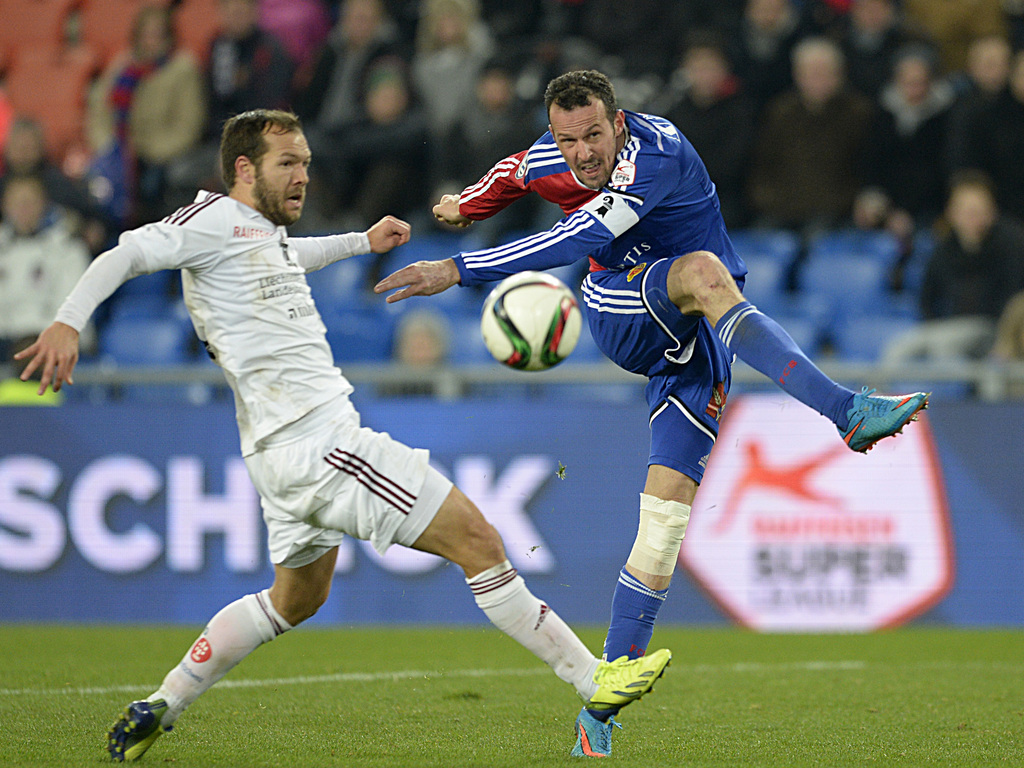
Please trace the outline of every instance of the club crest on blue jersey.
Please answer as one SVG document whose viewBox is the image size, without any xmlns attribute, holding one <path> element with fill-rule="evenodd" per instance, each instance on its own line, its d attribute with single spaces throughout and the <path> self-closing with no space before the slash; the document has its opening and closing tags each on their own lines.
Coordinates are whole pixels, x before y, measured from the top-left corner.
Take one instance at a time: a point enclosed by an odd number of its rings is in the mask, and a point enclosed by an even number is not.
<svg viewBox="0 0 1024 768">
<path fill-rule="evenodd" d="M 705 412 L 709 416 L 713 417 L 716 421 L 720 421 L 725 409 L 727 397 L 725 390 L 724 382 L 717 382 L 714 387 L 711 398 Z"/>
</svg>

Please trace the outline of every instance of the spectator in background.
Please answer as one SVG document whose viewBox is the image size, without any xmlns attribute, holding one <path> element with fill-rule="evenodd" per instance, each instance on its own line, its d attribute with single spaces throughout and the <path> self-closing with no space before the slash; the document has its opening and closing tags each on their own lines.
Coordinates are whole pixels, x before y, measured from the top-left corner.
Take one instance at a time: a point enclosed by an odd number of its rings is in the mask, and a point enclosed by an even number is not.
<svg viewBox="0 0 1024 768">
<path fill-rule="evenodd" d="M 965 69 L 970 45 L 977 38 L 993 35 L 1007 36 L 1007 23 L 999 0 L 903 0 L 904 10 L 908 18 L 922 28 L 929 36 L 939 50 L 942 74 L 949 74 Z"/>
<path fill-rule="evenodd" d="M 296 70 L 297 83 L 304 85 L 319 51 L 331 29 L 331 15 L 325 0 L 259 0 L 259 26 L 274 36 L 282 45 L 288 54 Z"/>
<path fill-rule="evenodd" d="M 222 125 L 230 116 L 258 108 L 275 109 L 287 106 L 290 101 L 290 88 L 293 66 L 283 46 L 276 37 L 258 27 L 259 11 L 257 0 L 217 0 L 222 29 L 211 45 L 207 74 L 209 102 L 207 136 L 216 142 L 219 138 Z"/>
<path fill-rule="evenodd" d="M 993 359 L 1009 363 L 1024 364 L 1024 290 L 1013 296 L 1008 302 L 999 319 L 996 330 L 995 339 L 991 353 Z M 1017 381 L 1010 389 L 1008 393 L 1011 397 L 1024 398 L 1024 383 Z"/>
<path fill-rule="evenodd" d="M 968 129 L 977 112 L 996 100 L 1008 85 L 1013 52 L 1007 40 L 1001 36 L 990 36 L 976 39 L 969 49 L 967 69 L 955 83 L 958 90 L 956 101 L 951 110 L 947 132 L 947 165 L 949 169 L 964 167 L 968 163 L 966 146 Z"/>
<path fill-rule="evenodd" d="M 587 0 L 582 6 L 582 23 L 577 32 L 597 46 L 602 55 L 602 68 L 620 78 L 634 80 L 652 76 L 657 83 L 663 83 L 672 69 L 675 43 L 683 33 L 683 29 L 674 27 L 669 5 L 685 5 L 685 3 L 667 3 L 662 0 L 635 0 L 625 3 L 620 0 Z"/>
<path fill-rule="evenodd" d="M 1024 287 L 1024 229 L 1018 221 L 1000 214 L 988 178 L 975 171 L 965 171 L 954 179 L 949 197 L 946 214 L 949 231 L 939 242 L 926 268 L 920 297 L 920 311 L 924 322 L 907 334 L 894 340 L 883 354 L 883 361 L 892 363 L 907 359 L 963 357 L 974 358 L 984 356 L 992 344 L 996 322 L 1012 296 Z"/>
<path fill-rule="evenodd" d="M 491 60 L 483 69 L 475 86 L 473 101 L 446 137 L 436 146 L 433 199 L 438 199 L 445 194 L 456 194 L 484 175 L 489 168 L 495 155 L 506 156 L 513 154 L 532 144 L 537 132 L 531 111 L 515 94 L 512 70 L 500 60 Z M 487 247 L 495 245 L 510 231 L 532 227 L 544 203 L 528 195 L 521 205 L 511 206 L 495 216 L 478 223 L 473 234 Z"/>
<path fill-rule="evenodd" d="M 50 203 L 43 180 L 35 176 L 14 176 L 7 179 L 0 202 L 3 218 L 0 224 L 0 362 L 9 363 L 13 353 L 29 345 L 42 330 L 49 325 L 57 309 L 90 263 L 90 252 L 85 242 L 73 234 L 66 219 Z"/>
<path fill-rule="evenodd" d="M 904 253 L 909 255 L 917 228 L 930 227 L 941 213 L 945 202 L 947 179 L 945 164 L 937 160 L 945 154 L 948 120 L 954 98 L 953 89 L 946 80 L 936 76 L 937 60 L 933 50 L 922 44 L 910 44 L 897 53 L 891 80 L 882 92 L 864 156 L 865 189 L 858 195 L 854 207 L 854 222 L 860 227 L 868 229 L 883 228 L 895 235 L 903 245 Z"/>
<path fill-rule="evenodd" d="M 368 75 L 364 117 L 337 134 L 337 141 L 325 149 L 317 164 L 330 170 L 330 190 L 334 197 L 326 211 L 329 218 L 354 226 L 363 221 L 376 221 L 389 212 L 406 220 L 423 220 L 427 206 L 427 127 L 425 115 L 412 94 L 405 69 L 394 62 L 382 62 Z"/>
<path fill-rule="evenodd" d="M 90 92 L 87 119 L 88 140 L 95 156 L 93 171 L 109 183 L 108 209 L 122 225 L 129 226 L 135 221 L 159 218 L 169 212 L 164 199 L 168 163 L 196 148 L 206 123 L 201 70 L 190 52 L 176 48 L 169 9 L 144 5 L 137 15 L 132 30 L 130 48 L 114 60 Z"/>
<path fill-rule="evenodd" d="M 452 332 L 447 319 L 443 313 L 429 309 L 418 309 L 401 314 L 395 330 L 392 360 L 405 369 L 423 372 L 437 371 L 447 362 Z M 392 383 L 378 386 L 378 393 L 385 396 L 437 396 L 438 388 L 436 381 Z"/>
<path fill-rule="evenodd" d="M 415 89 L 423 101 L 432 140 L 441 141 L 455 125 L 464 111 L 470 107 L 480 72 L 495 51 L 493 40 L 486 26 L 480 18 L 480 0 L 424 0 L 416 35 L 416 49 L 413 59 L 413 75 Z"/>
<path fill-rule="evenodd" d="M 874 108 L 866 96 L 845 88 L 842 53 L 837 44 L 825 38 L 810 38 L 801 42 L 793 51 L 794 89 L 777 97 L 767 106 L 758 133 L 748 188 L 756 223 L 764 226 L 792 228 L 809 234 L 817 230 L 839 226 L 850 219 L 854 199 L 862 184 L 860 164 Z"/>
<path fill-rule="evenodd" d="M 963 166 L 981 169 L 993 179 L 998 202 L 1002 209 L 1020 219 L 1024 219 L 1024 160 L 1024 50 L 1014 56 L 1008 86 L 996 98 L 981 106 L 970 117 L 965 132 L 966 139 Z"/>
<path fill-rule="evenodd" d="M 69 217 L 69 224 L 76 233 L 84 239 L 94 255 L 102 250 L 109 236 L 115 232 L 116 224 L 103 210 L 84 182 L 80 182 L 67 176 L 47 158 L 43 128 L 35 119 L 23 116 L 16 118 L 12 124 L 3 153 L 0 175 L 0 195 L 9 179 L 18 176 L 35 176 L 42 181 L 48 199 L 65 210 Z"/>
<path fill-rule="evenodd" d="M 368 74 L 382 61 L 396 59 L 407 63 L 409 54 L 399 37 L 397 27 L 387 15 L 382 0 L 346 0 L 341 5 L 339 19 L 319 53 L 310 80 L 295 96 L 296 113 L 302 118 L 313 151 L 318 154 L 323 150 L 324 143 L 336 140 L 339 133 L 349 125 L 365 118 L 365 101 Z"/>
<path fill-rule="evenodd" d="M 736 73 L 742 83 L 744 90 L 759 111 L 774 97 L 792 88 L 792 52 L 797 43 L 811 32 L 810 24 L 792 0 L 747 0 L 740 26 L 733 40 L 731 55 Z"/>
<path fill-rule="evenodd" d="M 697 30 L 688 35 L 686 48 L 676 72 L 659 100 L 651 104 L 650 111 L 665 117 L 675 124 L 698 151 L 717 189 L 723 218 L 729 227 L 745 226 L 748 219 L 744 186 L 749 168 L 754 138 L 754 106 L 742 91 L 740 82 L 732 72 L 723 41 L 716 33 L 708 30 Z"/>
<path fill-rule="evenodd" d="M 841 42 L 846 60 L 848 81 L 851 86 L 873 99 L 877 98 L 890 78 L 897 51 L 909 43 L 922 40 L 923 35 L 914 33 L 904 21 L 896 0 L 852 0 L 848 14 L 840 25 Z"/>
</svg>

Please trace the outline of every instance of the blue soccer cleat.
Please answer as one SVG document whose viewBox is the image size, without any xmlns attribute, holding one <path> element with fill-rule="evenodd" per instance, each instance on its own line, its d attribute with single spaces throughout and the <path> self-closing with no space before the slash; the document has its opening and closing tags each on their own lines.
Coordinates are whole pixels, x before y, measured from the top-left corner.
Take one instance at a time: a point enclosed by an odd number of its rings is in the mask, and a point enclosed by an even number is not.
<svg viewBox="0 0 1024 768">
<path fill-rule="evenodd" d="M 139 759 L 163 732 L 170 731 L 171 727 L 162 727 L 161 720 L 169 707 L 163 699 L 156 699 L 152 701 L 135 701 L 128 705 L 116 721 L 108 730 L 107 735 L 108 739 L 107 748 L 113 761 L 133 761 Z"/>
<path fill-rule="evenodd" d="M 839 429 L 839 433 L 848 446 L 854 451 L 866 453 L 881 439 L 901 433 L 904 427 L 911 421 L 916 420 L 917 414 L 928 406 L 929 393 L 920 392 L 908 395 L 888 396 L 874 396 L 875 389 L 864 387 L 860 393 L 854 395 L 853 405 L 847 412 L 849 424 L 846 430 Z"/>
<path fill-rule="evenodd" d="M 594 718 L 584 707 L 577 718 L 574 726 L 577 738 L 574 746 L 569 755 L 575 757 L 610 757 L 612 747 L 611 738 L 613 727 L 622 728 L 620 724 L 615 721 L 614 716 L 610 717 L 606 723 Z"/>
</svg>

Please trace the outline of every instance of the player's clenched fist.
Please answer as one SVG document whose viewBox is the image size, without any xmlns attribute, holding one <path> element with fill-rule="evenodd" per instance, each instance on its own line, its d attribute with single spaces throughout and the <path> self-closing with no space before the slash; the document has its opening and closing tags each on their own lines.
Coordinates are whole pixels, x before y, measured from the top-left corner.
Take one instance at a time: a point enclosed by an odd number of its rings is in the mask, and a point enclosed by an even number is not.
<svg viewBox="0 0 1024 768">
<path fill-rule="evenodd" d="M 432 211 L 436 219 L 443 223 L 462 228 L 468 227 L 473 221 L 459 213 L 459 195 L 447 194 L 442 196 L 439 203 L 433 207 Z"/>
<path fill-rule="evenodd" d="M 379 254 L 385 253 L 396 247 L 405 243 L 410 239 L 411 228 L 408 223 L 393 216 L 387 215 L 366 231 L 372 252 Z"/>
</svg>

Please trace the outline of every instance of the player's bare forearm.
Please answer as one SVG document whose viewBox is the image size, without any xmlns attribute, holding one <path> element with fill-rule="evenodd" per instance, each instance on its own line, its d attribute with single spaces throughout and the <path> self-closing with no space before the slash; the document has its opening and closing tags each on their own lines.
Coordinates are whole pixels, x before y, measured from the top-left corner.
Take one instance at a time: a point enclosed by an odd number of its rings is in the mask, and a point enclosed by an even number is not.
<svg viewBox="0 0 1024 768">
<path fill-rule="evenodd" d="M 393 303 L 415 295 L 427 296 L 439 293 L 458 283 L 460 279 L 458 269 L 452 258 L 436 261 L 420 261 L 402 268 L 381 280 L 374 288 L 375 293 L 385 293 L 396 288 L 400 289 L 387 297 L 386 302 Z"/>
<path fill-rule="evenodd" d="M 411 228 L 408 223 L 393 216 L 387 215 L 366 231 L 370 244 L 371 252 L 379 254 L 387 253 L 394 248 L 409 241 Z"/>
<path fill-rule="evenodd" d="M 438 221 L 455 227 L 464 228 L 469 226 L 473 221 L 466 217 L 459 212 L 459 195 L 446 194 L 442 196 L 439 203 L 433 207 L 432 212 L 435 217 Z"/>
<path fill-rule="evenodd" d="M 73 385 L 72 373 L 79 357 L 79 332 L 72 327 L 60 322 L 55 322 L 42 332 L 34 343 L 14 356 L 16 360 L 30 359 L 20 376 L 21 381 L 27 381 L 38 369 L 41 373 L 41 380 L 37 395 L 43 395 L 51 384 L 54 392 L 58 392 L 65 381 Z"/>
</svg>

